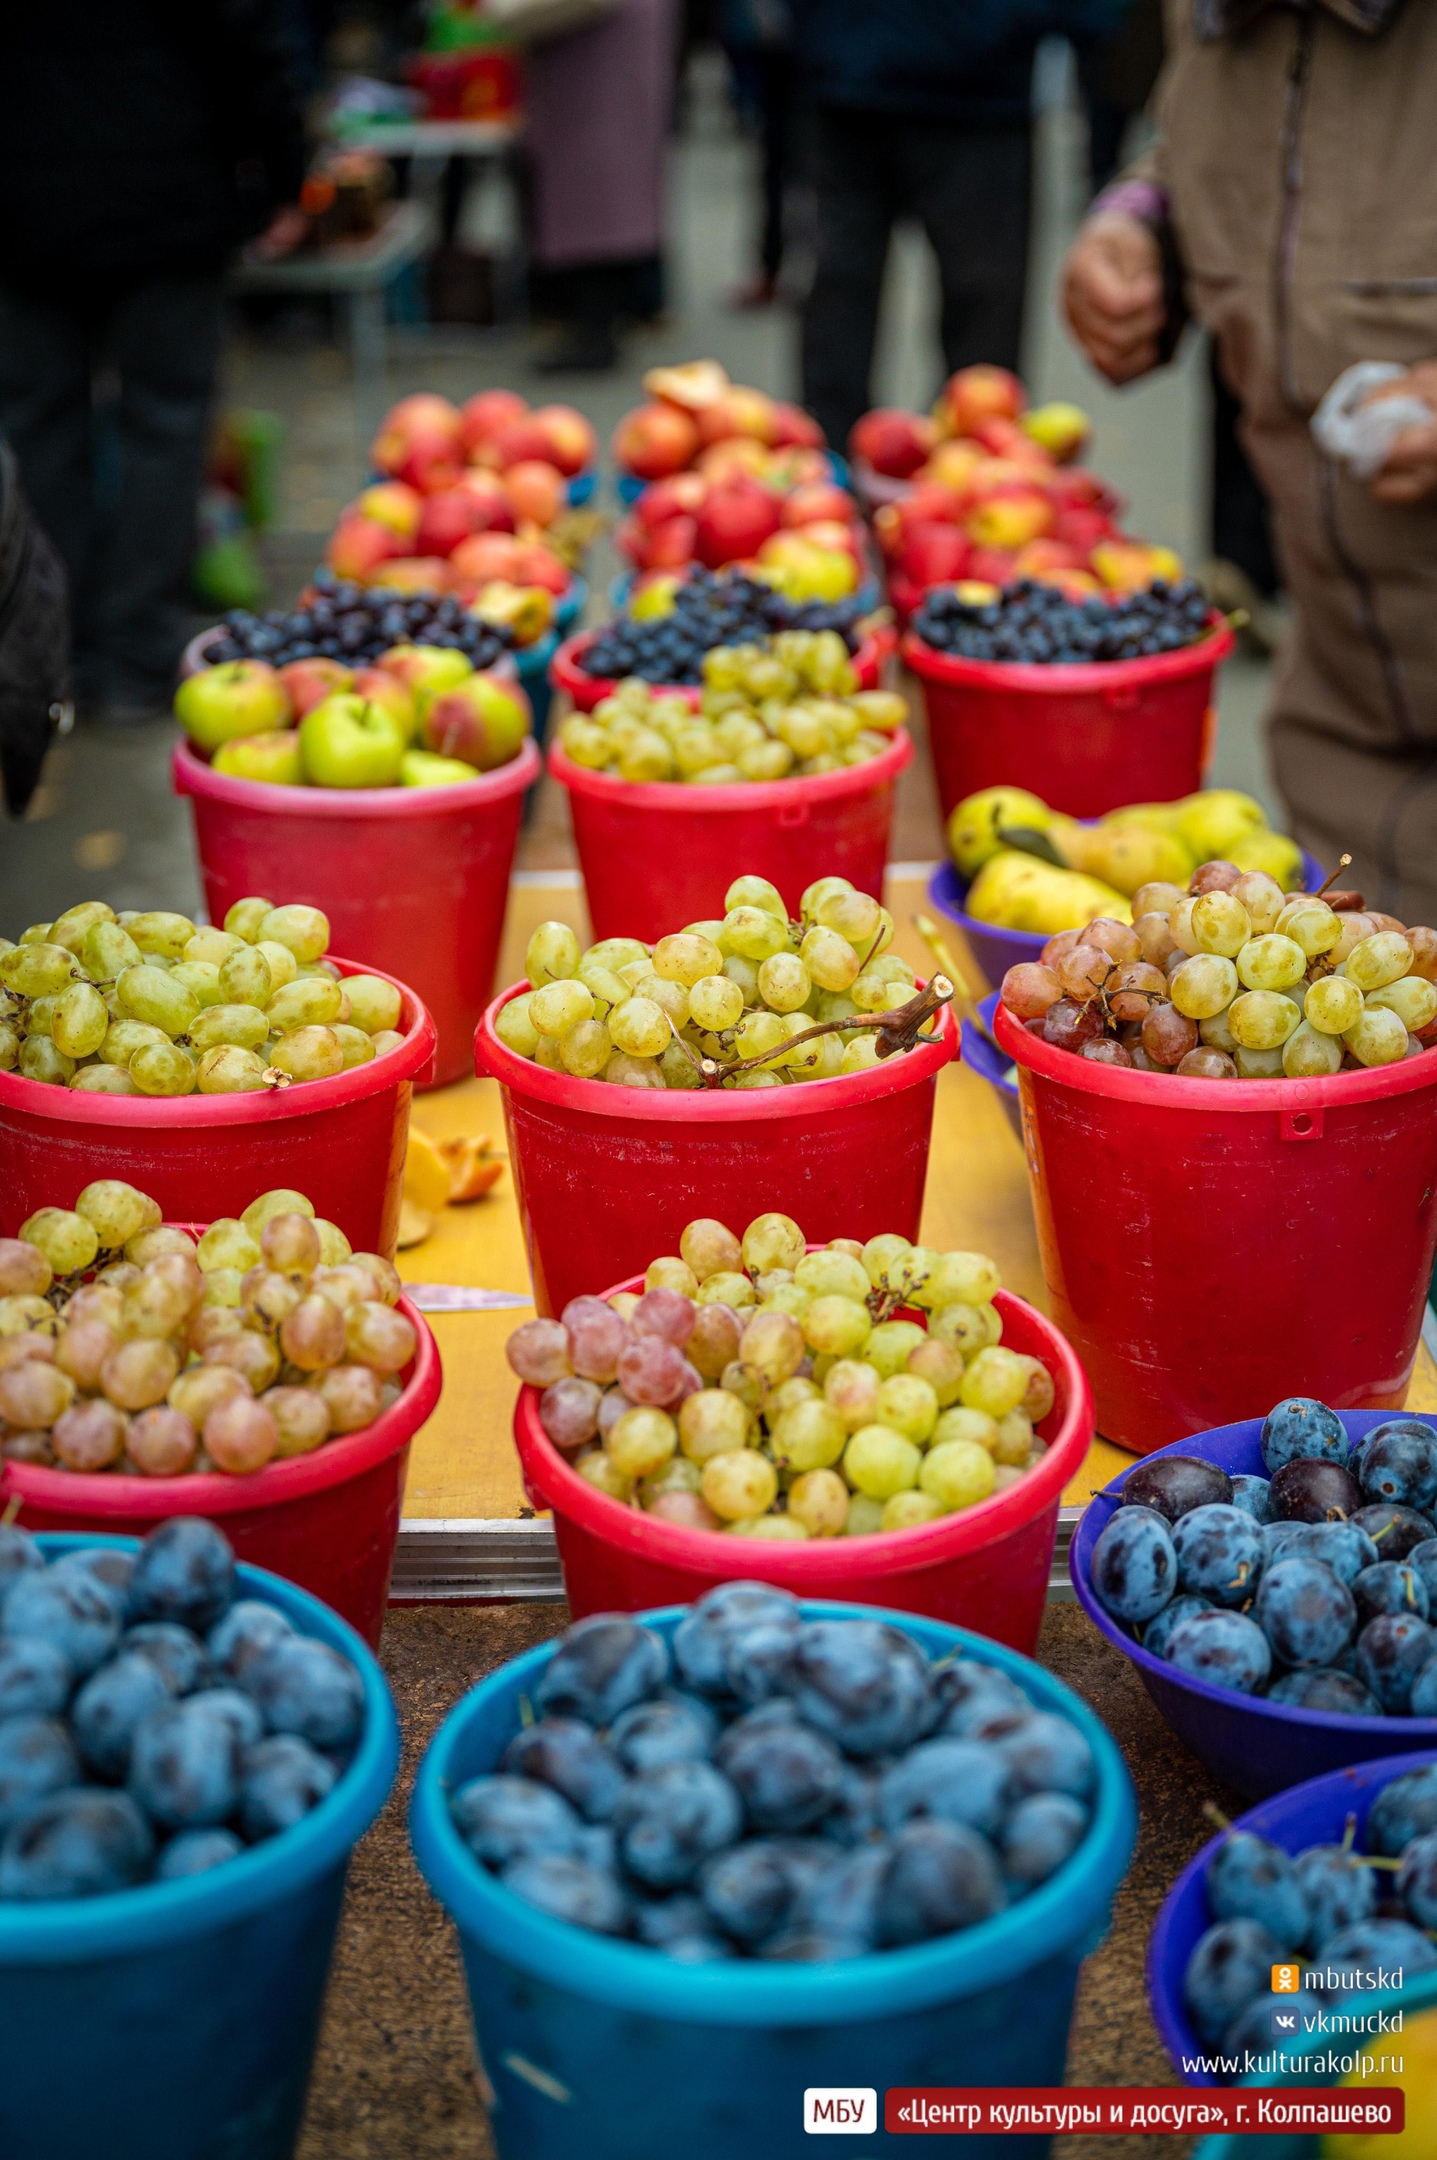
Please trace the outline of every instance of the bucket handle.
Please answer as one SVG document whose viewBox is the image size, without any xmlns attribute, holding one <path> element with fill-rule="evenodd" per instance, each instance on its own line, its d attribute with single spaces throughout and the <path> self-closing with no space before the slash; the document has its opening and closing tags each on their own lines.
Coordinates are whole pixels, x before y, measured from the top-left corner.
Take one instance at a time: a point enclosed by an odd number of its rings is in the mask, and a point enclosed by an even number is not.
<svg viewBox="0 0 1437 2160">
<path fill-rule="evenodd" d="M 1323 1135 L 1324 1111 L 1320 1106 L 1309 1108 L 1299 1106 L 1282 1110 L 1279 1116 L 1279 1138 L 1284 1141 L 1304 1141 L 1320 1139 Z"/>
</svg>

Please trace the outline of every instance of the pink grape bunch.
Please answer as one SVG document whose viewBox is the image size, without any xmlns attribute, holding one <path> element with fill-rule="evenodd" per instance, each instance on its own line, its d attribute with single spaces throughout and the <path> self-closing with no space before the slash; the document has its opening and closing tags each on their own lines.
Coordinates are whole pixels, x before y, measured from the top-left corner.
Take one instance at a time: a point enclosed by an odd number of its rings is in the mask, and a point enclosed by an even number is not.
<svg viewBox="0 0 1437 2160">
<path fill-rule="evenodd" d="M 163 1222 L 156 1201 L 120 1180 L 87 1185 L 71 1208 L 43 1207 L 25 1222 L 17 1238 L 0 1238 L 0 1451 L 9 1460 L 84 1473 L 112 1472 L 156 1478 L 199 1472 L 250 1473 L 369 1426 L 403 1392 L 399 1376 L 415 1356 L 417 1330 L 396 1307 L 401 1285 L 392 1264 L 377 1254 L 354 1253 L 337 1225 L 317 1217 L 305 1195 L 281 1188 L 262 1194 L 237 1218 L 220 1218 L 199 1236 Z"/>
<path fill-rule="evenodd" d="M 1044 1041 L 1105 1066 L 1204 1079 L 1319 1078 L 1421 1056 L 1437 1042 L 1437 929 L 1405 926 L 1392 915 L 1364 907 L 1360 893 L 1287 894 L 1266 874 L 1214 860 L 1197 870 L 1187 891 L 1166 882 L 1145 884 L 1134 894 L 1132 924 L 1101 918 L 1049 938 L 1037 960 L 1008 969 L 999 992 L 1004 1007 Z"/>
<path fill-rule="evenodd" d="M 719 1221 L 700 1217 L 684 1227 L 678 1253 L 653 1260 L 639 1292 L 574 1298 L 559 1318 L 527 1322 L 507 1342 L 508 1361 L 522 1380 L 541 1391 L 537 1411 L 544 1431 L 594 1489 L 680 1527 L 787 1541 L 901 1531 L 976 1504 L 1018 1481 L 1046 1452 L 1035 1428 L 1054 1408 L 1054 1381 L 1041 1360 L 1002 1346 L 998 1268 L 980 1252 L 938 1252 L 892 1234 L 861 1241 L 839 1238 L 812 1252 L 792 1218 L 772 1211 L 754 1219 L 740 1238 Z"/>
</svg>

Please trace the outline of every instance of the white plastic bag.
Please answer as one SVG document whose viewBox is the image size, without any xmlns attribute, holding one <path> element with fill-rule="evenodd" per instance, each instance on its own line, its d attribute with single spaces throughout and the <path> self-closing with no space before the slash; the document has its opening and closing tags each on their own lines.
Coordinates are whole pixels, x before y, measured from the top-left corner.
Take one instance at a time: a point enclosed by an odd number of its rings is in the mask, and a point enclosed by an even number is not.
<svg viewBox="0 0 1437 2160">
<path fill-rule="evenodd" d="M 1411 427 L 1430 427 L 1437 415 L 1422 398 L 1400 394 L 1365 404 L 1376 389 L 1405 375 L 1408 369 L 1394 363 L 1362 362 L 1346 369 L 1325 394 L 1311 422 L 1311 432 L 1320 449 L 1347 468 L 1354 478 L 1366 483 L 1381 470 L 1398 435 Z"/>
</svg>

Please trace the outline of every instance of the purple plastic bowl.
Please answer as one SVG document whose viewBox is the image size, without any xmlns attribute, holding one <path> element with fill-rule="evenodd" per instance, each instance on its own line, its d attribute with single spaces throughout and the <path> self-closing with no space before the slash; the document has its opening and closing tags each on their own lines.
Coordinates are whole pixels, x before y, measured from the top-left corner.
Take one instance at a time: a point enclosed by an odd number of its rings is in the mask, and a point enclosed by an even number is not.
<svg viewBox="0 0 1437 2160">
<path fill-rule="evenodd" d="M 1014 1133 L 1021 1139 L 1021 1108 L 1015 1066 L 969 1016 L 961 1022 L 961 1057 L 963 1063 L 991 1085 L 997 1094 Z M 998 1002 L 998 992 L 990 992 L 976 1007 L 990 1030 Z"/>
<path fill-rule="evenodd" d="M 1009 968 L 1022 962 L 1037 961 L 1046 939 L 1044 934 L 1004 930 L 982 922 L 965 912 L 969 884 L 950 860 L 939 865 L 929 881 L 928 900 L 939 912 L 958 925 L 963 932 L 975 960 L 990 985 L 996 988 Z M 1305 890 L 1316 891 L 1327 874 L 1313 856 L 1303 850 Z"/>
<path fill-rule="evenodd" d="M 1099 1604 L 1091 1584 L 1092 1554 L 1098 1538 L 1120 1503 L 1128 1471 L 1091 1499 L 1074 1534 L 1069 1558 L 1075 1593 L 1097 1628 L 1134 1663 L 1152 1700 L 1169 1726 L 1218 1778 L 1249 1798 L 1261 1798 L 1352 1765 L 1403 1753 L 1437 1749 L 1437 1719 L 1338 1716 L 1284 1705 L 1220 1688 L 1183 1673 L 1147 1651 Z M 1170 1455 L 1190 1455 L 1211 1461 L 1229 1473 L 1266 1474 L 1260 1451 L 1261 1419 L 1252 1419 L 1207 1431 L 1154 1452 L 1145 1463 Z M 1396 1414 L 1392 1411 L 1339 1412 L 1351 1445 Z"/>
<path fill-rule="evenodd" d="M 1210 2049 L 1189 2023 L 1181 1984 L 1190 1955 L 1212 1920 L 1204 1888 L 1207 1866 L 1226 1833 L 1219 1833 L 1193 1858 L 1175 1882 L 1161 1908 L 1150 1941 L 1147 1962 L 1147 1986 L 1153 2017 L 1175 2069 L 1191 2085 L 1226 2083 L 1208 2072 L 1183 2069 L 1184 2059 L 1207 2055 Z M 1414 1755 L 1390 1755 L 1344 1768 L 1293 1787 L 1238 1818 L 1231 1828 L 1260 1835 L 1292 1856 L 1317 1843 L 1342 1843 L 1348 1815 L 1356 1814 L 1360 1844 L 1368 1811 L 1381 1790 L 1396 1777 L 1437 1757 L 1426 1752 Z M 1419 1977 L 1430 1989 L 1436 1976 L 1426 1975 Z"/>
</svg>

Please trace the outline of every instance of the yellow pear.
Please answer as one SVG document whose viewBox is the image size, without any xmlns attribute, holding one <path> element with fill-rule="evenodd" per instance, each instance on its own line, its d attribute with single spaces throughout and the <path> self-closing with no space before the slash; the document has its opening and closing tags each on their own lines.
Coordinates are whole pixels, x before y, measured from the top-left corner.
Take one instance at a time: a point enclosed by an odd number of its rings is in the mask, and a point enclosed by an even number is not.
<svg viewBox="0 0 1437 2160">
<path fill-rule="evenodd" d="M 1006 850 L 988 859 L 971 885 L 967 900 L 967 913 L 991 926 L 1049 936 L 1063 929 L 1079 928 L 1100 915 L 1130 923 L 1131 909 L 1128 899 L 1112 888 L 1077 871 L 1059 869 L 1018 851 Z"/>
<path fill-rule="evenodd" d="M 1301 849 L 1289 836 L 1270 830 L 1249 830 L 1238 838 L 1227 851 L 1226 858 L 1243 871 L 1263 871 L 1276 880 L 1284 891 L 1299 891 L 1303 886 L 1304 868 Z"/>
<path fill-rule="evenodd" d="M 1105 814 L 1102 822 L 1107 825 L 1139 826 L 1149 830 L 1176 836 L 1180 817 L 1185 806 L 1183 800 L 1163 803 L 1141 803 L 1125 806 Z"/>
<path fill-rule="evenodd" d="M 1000 830 L 1017 827 L 1045 830 L 1051 817 L 1047 807 L 1037 796 L 1015 787 L 993 787 L 971 795 L 957 805 L 948 819 L 947 835 L 950 851 L 959 873 L 970 879 L 1001 846 Z"/>
<path fill-rule="evenodd" d="M 1240 791 L 1228 789 L 1209 789 L 1190 796 L 1179 805 L 1177 831 L 1198 864 L 1212 860 L 1233 860 L 1231 851 L 1245 832 L 1265 830 L 1268 822 L 1260 803 Z"/>
<path fill-rule="evenodd" d="M 1100 824 L 1089 831 L 1081 868 L 1130 897 L 1144 883 L 1163 881 L 1186 887 L 1195 866 L 1186 848 L 1175 836 L 1140 825 Z"/>
</svg>

